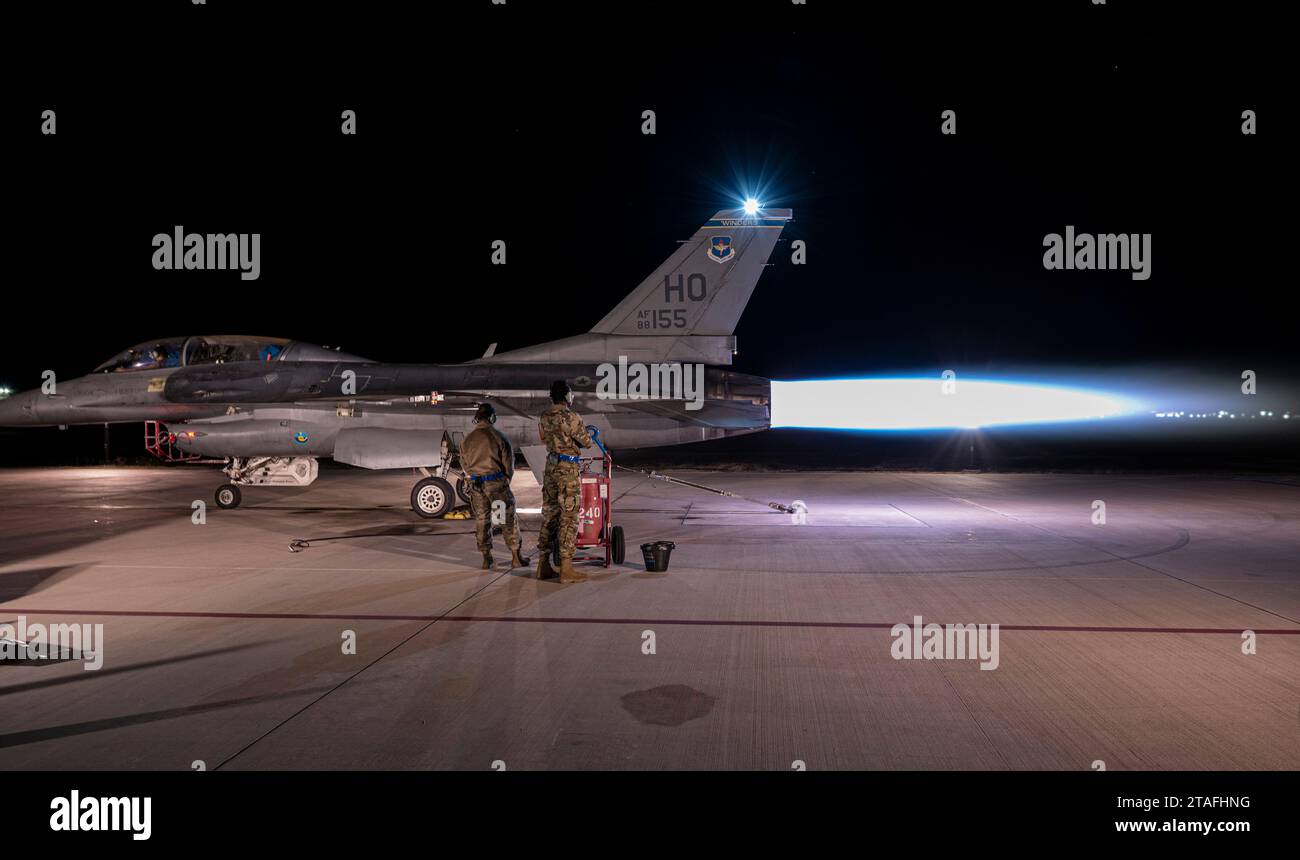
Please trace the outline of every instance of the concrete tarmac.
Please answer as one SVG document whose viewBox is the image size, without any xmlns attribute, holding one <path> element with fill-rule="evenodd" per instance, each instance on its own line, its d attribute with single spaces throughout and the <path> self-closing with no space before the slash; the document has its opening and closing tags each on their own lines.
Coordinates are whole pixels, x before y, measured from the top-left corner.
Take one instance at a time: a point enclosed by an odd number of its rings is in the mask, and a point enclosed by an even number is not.
<svg viewBox="0 0 1300 860">
<path fill-rule="evenodd" d="M 764 507 L 619 473 L 614 518 L 627 531 L 628 559 L 576 586 L 537 581 L 520 569 L 479 569 L 470 520 L 424 521 L 409 511 L 410 474 L 329 469 L 308 489 L 247 488 L 242 508 L 222 512 L 210 500 L 221 475 L 207 467 L 0 470 L 0 624 L 103 624 L 102 668 L 91 671 L 78 659 L 0 662 L 0 769 L 291 769 L 792 769 L 1094 769 L 1300 769 L 1300 481 L 1219 477 L 865 472 L 677 472 L 683 477 L 765 500 L 808 503 L 806 523 Z M 996 669 L 975 659 L 897 659 L 892 626 L 918 617 L 937 624 L 999 624 Z M 653 538 L 677 542 L 668 573 L 647 573 L 637 545 Z M 537 484 L 525 470 L 514 481 L 521 508 L 541 505 Z M 532 555 L 538 516 L 523 515 L 526 553 Z M 206 502 L 206 524 L 191 521 L 194 500 Z M 1095 501 L 1105 502 L 1105 524 L 1095 523 Z"/>
</svg>

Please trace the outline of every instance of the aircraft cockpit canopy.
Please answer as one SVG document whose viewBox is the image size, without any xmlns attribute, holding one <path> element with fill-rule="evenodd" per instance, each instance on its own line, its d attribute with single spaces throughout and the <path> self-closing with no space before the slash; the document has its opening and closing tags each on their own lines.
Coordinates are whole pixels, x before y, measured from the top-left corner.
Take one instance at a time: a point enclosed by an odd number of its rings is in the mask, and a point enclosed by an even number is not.
<svg viewBox="0 0 1300 860">
<path fill-rule="evenodd" d="M 94 372 L 119 372 L 154 369 L 181 366 L 184 338 L 166 338 L 145 342 L 124 350 L 95 368 Z"/>
<path fill-rule="evenodd" d="M 144 342 L 123 351 L 97 367 L 94 372 L 122 372 L 230 362 L 278 360 L 290 343 L 289 339 L 240 336 L 196 336 L 187 338 L 167 338 Z"/>
<path fill-rule="evenodd" d="M 184 364 L 188 366 L 234 362 L 278 360 L 290 341 L 286 339 L 242 336 L 196 336 L 188 339 L 184 351 Z"/>
</svg>

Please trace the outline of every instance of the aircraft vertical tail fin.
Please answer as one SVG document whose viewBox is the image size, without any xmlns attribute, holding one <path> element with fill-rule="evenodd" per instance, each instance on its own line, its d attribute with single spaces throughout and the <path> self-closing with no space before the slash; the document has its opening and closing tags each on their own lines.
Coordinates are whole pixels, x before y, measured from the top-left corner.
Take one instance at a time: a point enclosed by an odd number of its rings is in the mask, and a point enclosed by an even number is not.
<svg viewBox="0 0 1300 860">
<path fill-rule="evenodd" d="M 785 225 L 793 218 L 791 209 L 760 209 L 752 215 L 740 210 L 719 211 L 589 332 L 501 353 L 492 353 L 475 360 L 482 363 L 531 362 L 683 361 L 722 365 L 730 364 L 735 350 L 734 330 Z"/>
<path fill-rule="evenodd" d="M 590 331 L 596 334 L 623 335 L 701 335 L 705 336 L 732 335 L 782 230 L 792 217 L 791 209 L 760 209 L 752 215 L 738 209 L 719 211 L 666 261 Z"/>
</svg>

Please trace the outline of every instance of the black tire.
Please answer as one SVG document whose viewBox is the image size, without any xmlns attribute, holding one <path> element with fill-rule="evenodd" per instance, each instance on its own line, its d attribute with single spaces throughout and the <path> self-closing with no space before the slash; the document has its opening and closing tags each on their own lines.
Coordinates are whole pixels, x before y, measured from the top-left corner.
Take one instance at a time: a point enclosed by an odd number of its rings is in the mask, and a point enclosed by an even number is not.
<svg viewBox="0 0 1300 860">
<path fill-rule="evenodd" d="M 430 477 L 417 482 L 412 489 L 410 498 L 412 510 L 424 518 L 440 518 L 454 507 L 454 491 L 450 483 L 439 477 Z"/>
<path fill-rule="evenodd" d="M 460 477 L 455 484 L 456 492 L 460 499 L 466 504 L 470 503 L 469 486 L 469 482 L 465 477 Z"/>
<path fill-rule="evenodd" d="M 612 527 L 611 534 L 611 546 L 612 560 L 614 564 L 623 564 L 625 557 L 625 542 L 624 533 L 622 527 L 617 525 Z"/>
<path fill-rule="evenodd" d="M 241 504 L 242 498 L 242 494 L 238 486 L 233 484 L 224 484 L 215 491 L 214 498 L 215 502 L 219 508 L 226 509 L 232 509 L 236 508 Z"/>
</svg>

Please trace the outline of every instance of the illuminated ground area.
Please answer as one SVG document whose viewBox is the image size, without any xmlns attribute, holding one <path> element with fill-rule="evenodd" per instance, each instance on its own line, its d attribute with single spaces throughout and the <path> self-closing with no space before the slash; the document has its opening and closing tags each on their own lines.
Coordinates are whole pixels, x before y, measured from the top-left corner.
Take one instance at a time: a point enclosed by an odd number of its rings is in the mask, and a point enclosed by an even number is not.
<svg viewBox="0 0 1300 860">
<path fill-rule="evenodd" d="M 190 501 L 210 498 L 217 474 L 204 470 L 50 470 L 0 470 L 0 620 L 102 622 L 106 630 L 105 668 L 91 673 L 75 662 L 0 666 L 0 768 L 229 768 L 489 768 L 497 760 L 510 769 L 660 768 L 827 769 L 901 768 L 1088 769 L 1099 759 L 1110 769 L 1300 769 L 1300 483 L 1214 478 L 880 473 L 689 473 L 757 498 L 809 503 L 806 526 L 757 506 L 629 477 L 616 486 L 619 517 L 633 546 L 654 537 L 678 542 L 669 574 L 647 574 L 635 558 L 578 586 L 541 583 L 504 570 L 478 571 L 468 522 L 419 522 L 407 509 L 408 475 L 331 470 L 308 490 L 252 489 L 238 511 L 210 510 L 206 526 L 190 524 Z M 999 668 L 982 672 L 970 661 L 895 661 L 888 626 L 916 615 L 928 621 L 1001 623 Z M 1256 655 L 1242 655 L 1239 630 L 1262 630 Z M 537 504 L 537 486 L 525 475 L 516 487 L 523 505 Z M 360 636 L 357 656 L 341 654 L 341 634 L 349 628 Z M 1107 524 L 1090 521 L 1096 499 L 1107 502 Z M 641 653 L 645 630 L 655 631 L 657 654 Z M 316 541 L 298 555 L 286 549 L 296 536 Z"/>
</svg>

